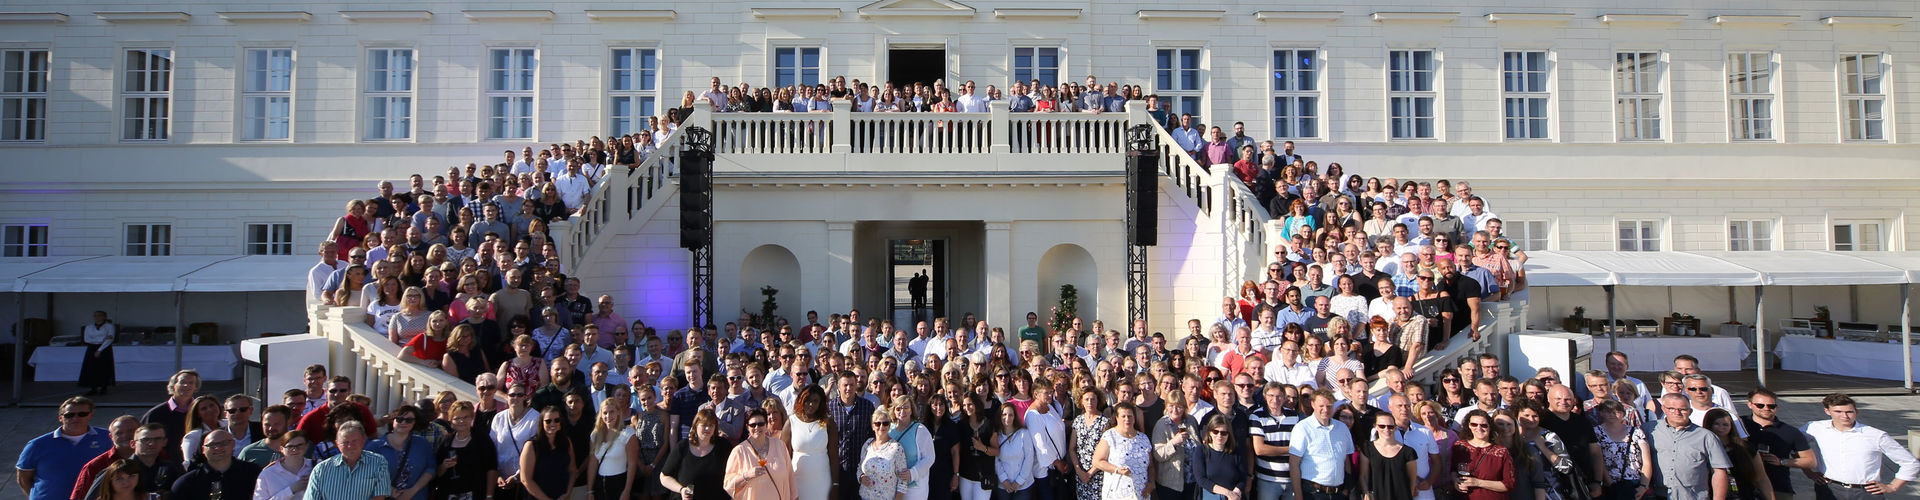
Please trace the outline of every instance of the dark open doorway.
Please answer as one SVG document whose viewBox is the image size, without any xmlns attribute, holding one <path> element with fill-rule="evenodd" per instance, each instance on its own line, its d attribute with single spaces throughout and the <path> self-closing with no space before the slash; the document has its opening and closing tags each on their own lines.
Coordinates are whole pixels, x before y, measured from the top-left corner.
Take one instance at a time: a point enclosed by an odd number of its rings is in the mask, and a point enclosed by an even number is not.
<svg viewBox="0 0 1920 500">
<path fill-rule="evenodd" d="M 896 87 L 905 87 L 915 83 L 924 83 L 930 85 L 935 81 L 945 79 L 945 49 L 890 48 L 888 58 L 888 80 L 894 83 Z"/>
<path fill-rule="evenodd" d="M 888 266 L 890 290 L 889 317 L 898 325 L 911 325 L 918 321 L 927 321 L 945 315 L 947 279 L 945 262 L 947 241 L 940 239 L 908 239 L 888 241 Z"/>
</svg>

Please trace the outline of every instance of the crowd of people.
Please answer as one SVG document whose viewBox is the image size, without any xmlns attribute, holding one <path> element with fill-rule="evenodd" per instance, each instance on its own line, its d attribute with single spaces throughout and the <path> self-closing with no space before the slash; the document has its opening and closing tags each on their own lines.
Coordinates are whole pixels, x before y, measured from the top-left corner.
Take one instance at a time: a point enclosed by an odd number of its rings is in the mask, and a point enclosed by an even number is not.
<svg viewBox="0 0 1920 500">
<path fill-rule="evenodd" d="M 1222 300 L 1219 317 L 1188 319 L 1185 332 L 1150 332 L 1143 320 L 1112 328 L 1095 318 L 937 318 L 900 325 L 853 310 L 800 318 L 751 318 L 664 332 L 621 316 L 611 295 L 589 298 L 560 262 L 546 224 L 579 211 L 612 165 L 638 165 L 697 98 L 724 112 L 819 110 L 841 100 L 864 111 L 969 111 L 993 99 L 1011 99 L 1014 111 L 1112 111 L 1140 93 L 1116 84 L 987 90 L 851 85 L 836 77 L 829 86 L 772 90 L 722 86 L 718 80 L 646 133 L 506 152 L 503 162 L 411 178 L 407 193 L 381 182 L 378 195 L 352 202 L 321 247 L 307 289 L 311 301 L 364 309 L 370 326 L 398 347 L 402 359 L 474 384 L 473 394 L 443 393 L 378 414 L 350 379 L 315 365 L 255 421 L 252 397 L 200 395 L 198 374 L 181 371 L 168 384 L 169 399 L 142 416 L 91 428 L 92 402 L 78 397 L 61 406 L 61 429 L 33 441 L 19 459 L 20 485 L 33 498 L 195 498 L 225 495 L 263 499 L 871 499 L 1358 499 L 1784 498 L 1793 468 L 1815 478 L 1819 494 L 1848 499 L 1900 490 L 1920 467 L 1884 433 L 1855 421 L 1856 403 L 1840 394 L 1823 402 L 1832 420 L 1792 426 L 1778 419 L 1778 398 L 1763 389 L 1749 394 L 1744 412 L 1686 356 L 1677 357 L 1655 391 L 1629 375 L 1626 355 L 1608 353 L 1605 371 L 1512 378 L 1495 357 L 1467 358 L 1424 385 L 1413 380 L 1417 361 L 1457 336 L 1479 339 L 1484 302 L 1525 298 L 1525 260 L 1467 182 L 1366 178 L 1301 157 L 1290 142 L 1253 141 L 1239 125 L 1202 140 L 1190 116 L 1172 117 L 1175 141 L 1207 165 L 1230 165 L 1284 228 L 1263 275 Z M 1900 463 L 1894 481 L 1881 483 L 1881 457 Z"/>
</svg>

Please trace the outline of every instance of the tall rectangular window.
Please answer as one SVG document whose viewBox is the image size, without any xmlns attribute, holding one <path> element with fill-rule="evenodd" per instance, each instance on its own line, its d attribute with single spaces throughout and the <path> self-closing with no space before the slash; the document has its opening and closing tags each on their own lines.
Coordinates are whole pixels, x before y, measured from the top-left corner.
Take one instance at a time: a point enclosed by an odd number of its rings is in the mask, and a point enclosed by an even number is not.
<svg viewBox="0 0 1920 500">
<path fill-rule="evenodd" d="M 646 129 L 647 117 L 654 115 L 658 100 L 659 60 L 657 50 L 648 48 L 613 48 L 611 52 L 611 81 L 609 87 L 609 133 L 615 136 L 629 134 Z"/>
<path fill-rule="evenodd" d="M 294 58 L 292 49 L 286 48 L 246 49 L 243 94 L 244 118 L 241 137 L 245 140 L 287 140 L 290 136 Z"/>
<path fill-rule="evenodd" d="M 775 49 L 774 67 L 775 85 L 782 88 L 794 85 L 816 85 L 820 83 L 820 75 L 822 70 L 821 51 L 820 47 L 780 47 Z"/>
<path fill-rule="evenodd" d="M 121 138 L 125 141 L 165 141 L 170 137 L 171 79 L 173 68 L 173 55 L 171 49 L 130 49 L 125 52 L 121 98 L 122 131 Z"/>
<path fill-rule="evenodd" d="M 39 49 L 0 50 L 0 142 L 32 142 L 45 140 L 48 98 L 48 87 L 50 80 L 50 60 L 48 51 Z"/>
<path fill-rule="evenodd" d="M 1662 69 L 1659 52 L 1616 52 L 1614 71 L 1616 138 L 1622 141 L 1645 141 L 1663 139 L 1661 113 L 1664 97 L 1661 87 Z"/>
<path fill-rule="evenodd" d="M 366 81 L 364 85 L 364 121 L 365 139 L 371 141 L 404 140 L 412 138 L 412 126 L 414 82 L 414 50 L 406 48 L 376 48 L 367 50 L 367 60 Z"/>
<path fill-rule="evenodd" d="M 487 139 L 532 139 L 534 135 L 535 88 L 537 65 L 536 50 L 531 48 L 498 48 L 489 50 L 489 72 L 486 96 L 488 113 Z"/>
<path fill-rule="evenodd" d="M 1154 92 L 1161 96 L 1161 101 L 1166 107 L 1170 115 L 1192 114 L 1197 122 L 1203 120 L 1202 99 L 1204 94 L 1201 64 L 1201 50 L 1196 48 L 1167 48 L 1156 50 L 1156 71 Z"/>
<path fill-rule="evenodd" d="M 1618 251 L 1639 251 L 1650 252 L 1661 251 L 1659 220 L 1621 220 L 1617 222 L 1618 239 Z"/>
<path fill-rule="evenodd" d="M 1432 139 L 1436 137 L 1435 110 L 1437 95 L 1435 85 L 1436 63 L 1435 52 L 1431 50 L 1391 50 L 1389 54 L 1388 78 L 1389 82 L 1390 139 Z"/>
<path fill-rule="evenodd" d="M 1845 54 L 1840 59 L 1843 82 L 1842 106 L 1847 140 L 1858 141 L 1886 141 L 1883 111 L 1886 99 L 1886 87 L 1883 83 L 1884 68 L 1882 55 L 1877 53 Z"/>
<path fill-rule="evenodd" d="M 1772 232 L 1773 224 L 1771 220 L 1730 220 L 1728 225 L 1729 251 L 1768 251 L 1773 250 L 1772 241 Z"/>
<path fill-rule="evenodd" d="M 1834 222 L 1832 226 L 1832 248 L 1836 251 L 1879 251 L 1884 250 L 1882 225 L 1881 221 L 1869 220 L 1840 220 Z"/>
<path fill-rule="evenodd" d="M 286 223 L 248 223 L 246 227 L 246 255 L 292 255 L 293 237 L 293 225 Z"/>
<path fill-rule="evenodd" d="M 167 256 L 171 254 L 171 226 L 167 224 L 130 224 L 126 226 L 125 245 L 125 256 Z"/>
<path fill-rule="evenodd" d="M 1528 251 L 1543 251 L 1550 250 L 1550 243 L 1551 221 L 1543 220 L 1515 220 L 1507 223 L 1503 228 L 1503 232 L 1511 241 L 1514 245 L 1513 250 Z"/>
<path fill-rule="evenodd" d="M 20 224 L 18 225 L 7 225 L 0 229 L 0 256 L 9 257 L 42 257 L 48 255 L 49 245 L 48 238 L 49 226 L 45 224 Z"/>
<path fill-rule="evenodd" d="M 1051 87 L 1059 84 L 1059 72 L 1061 64 L 1060 47 L 1015 47 L 1013 51 L 1013 82 L 1028 83 L 1038 79 L 1042 85 Z"/>
<path fill-rule="evenodd" d="M 1731 136 L 1734 140 L 1773 140 L 1773 104 L 1775 100 L 1773 86 L 1773 72 L 1770 52 L 1737 52 L 1728 54 L 1727 73 Z"/>
<path fill-rule="evenodd" d="M 1273 51 L 1273 72 L 1271 88 L 1273 105 L 1273 136 L 1277 138 L 1302 139 L 1319 137 L 1319 117 L 1318 112 L 1321 96 L 1317 80 L 1320 63 L 1316 49 L 1278 49 Z"/>
<path fill-rule="evenodd" d="M 1503 54 L 1502 81 L 1502 92 L 1505 138 L 1510 140 L 1549 139 L 1548 112 L 1550 105 L 1548 55 L 1545 51 L 1508 51 Z"/>
</svg>

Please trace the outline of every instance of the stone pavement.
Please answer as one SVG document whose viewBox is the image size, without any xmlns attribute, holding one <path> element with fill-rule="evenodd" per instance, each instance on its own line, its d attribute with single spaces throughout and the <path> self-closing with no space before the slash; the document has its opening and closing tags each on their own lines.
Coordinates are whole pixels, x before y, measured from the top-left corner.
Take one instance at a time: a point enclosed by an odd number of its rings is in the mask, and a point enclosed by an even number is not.
<svg viewBox="0 0 1920 500">
<path fill-rule="evenodd" d="M 51 431 L 57 426 L 54 408 L 0 408 L 0 456 L 10 457 L 4 465 L 6 484 L 0 491 L 0 500 L 22 500 L 26 497 L 19 489 L 12 469 L 21 449 L 27 441 Z M 1861 421 L 1887 431 L 1897 440 L 1911 448 L 1907 433 L 1909 429 L 1919 429 L 1914 423 L 1920 423 L 1920 398 L 1908 396 L 1863 396 L 1856 398 L 1861 408 Z M 1796 424 L 1827 419 L 1820 406 L 1818 397 L 1784 397 L 1782 415 L 1785 420 Z M 102 407 L 94 414 L 94 424 L 103 427 L 119 415 L 138 415 L 145 412 L 145 408 Z M 1796 475 L 1797 498 L 1811 498 L 1811 484 L 1803 477 Z M 1899 496 L 1888 498 L 1920 498 L 1920 485 L 1908 485 Z M 1890 479 L 1894 466 L 1889 462 L 1883 466 L 1883 473 Z"/>
</svg>

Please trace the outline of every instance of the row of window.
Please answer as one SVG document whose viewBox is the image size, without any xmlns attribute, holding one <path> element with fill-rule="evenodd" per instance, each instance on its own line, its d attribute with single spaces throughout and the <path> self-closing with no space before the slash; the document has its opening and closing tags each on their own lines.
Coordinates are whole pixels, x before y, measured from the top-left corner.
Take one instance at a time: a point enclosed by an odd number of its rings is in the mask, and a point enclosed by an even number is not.
<svg viewBox="0 0 1920 500">
<path fill-rule="evenodd" d="M 1431 49 L 1397 49 L 1386 52 L 1387 136 L 1397 140 L 1437 140 L 1442 123 L 1441 52 Z M 250 141 L 289 141 L 293 127 L 295 54 L 294 48 L 246 48 L 242 67 L 240 139 Z M 373 48 L 366 51 L 362 74 L 362 138 L 372 141 L 413 139 L 416 52 L 409 48 Z M 1669 88 L 1666 55 L 1655 50 L 1614 53 L 1613 72 L 1615 132 L 1620 141 L 1665 141 Z M 484 88 L 485 139 L 534 139 L 539 56 L 536 48 L 489 48 Z M 1549 50 L 1502 52 L 1499 94 L 1506 140 L 1552 139 L 1556 62 Z M 170 49 L 126 49 L 120 88 L 121 140 L 162 141 L 169 139 L 175 55 Z M 1781 84 L 1775 52 L 1729 52 L 1725 65 L 1728 136 L 1735 141 L 1775 141 Z M 1272 131 L 1275 138 L 1314 139 L 1323 137 L 1324 62 L 1318 49 L 1276 49 L 1272 53 Z M 49 50 L 15 49 L 0 52 L 0 141 L 44 141 L 48 116 Z M 612 48 L 607 71 L 607 133 L 617 135 L 641 130 L 657 109 L 661 61 L 655 48 Z M 1838 58 L 1843 138 L 1854 142 L 1886 140 L 1887 59 L 1880 53 L 1847 53 Z M 1202 48 L 1156 49 L 1152 91 L 1166 99 L 1169 112 L 1201 115 L 1207 88 Z M 819 84 L 824 73 L 821 47 L 778 47 L 773 50 L 773 83 L 778 86 Z M 1015 47 L 1011 59 L 1013 79 L 1056 85 L 1064 64 L 1061 47 Z"/>
<path fill-rule="evenodd" d="M 1881 220 L 1835 220 L 1831 226 L 1830 249 L 1837 251 L 1880 251 L 1887 248 Z M 45 224 L 0 225 L 0 257 L 41 257 L 49 255 L 49 226 Z M 292 255 L 294 238 L 292 223 L 247 223 L 244 227 L 244 254 L 249 255 Z M 171 256 L 172 230 L 171 224 L 130 224 L 125 226 L 124 256 Z M 1769 251 L 1778 249 L 1774 243 L 1775 221 L 1766 219 L 1740 219 L 1727 221 L 1728 251 Z M 1617 249 L 1621 251 L 1657 251 L 1670 250 L 1663 245 L 1663 219 L 1622 219 L 1617 222 Z M 1505 231 L 1521 251 L 1541 251 L 1551 249 L 1553 221 L 1517 219 L 1508 222 Z"/>
</svg>

